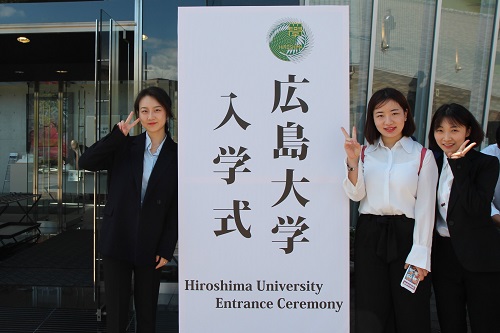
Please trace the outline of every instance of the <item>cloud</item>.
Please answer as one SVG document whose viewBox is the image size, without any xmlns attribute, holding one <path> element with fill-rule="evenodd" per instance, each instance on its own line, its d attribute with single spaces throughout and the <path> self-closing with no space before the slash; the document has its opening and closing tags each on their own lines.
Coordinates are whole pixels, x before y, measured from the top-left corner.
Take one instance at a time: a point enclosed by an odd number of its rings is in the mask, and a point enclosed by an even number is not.
<svg viewBox="0 0 500 333">
<path fill-rule="evenodd" d="M 4 18 L 9 17 L 19 16 L 24 17 L 25 15 L 24 11 L 20 10 L 16 10 L 15 8 L 8 6 L 4 5 L 0 5 L 0 17 Z"/>
<path fill-rule="evenodd" d="M 152 41 L 148 40 L 150 43 L 146 49 L 148 53 L 148 71 L 147 75 L 148 79 L 158 78 L 174 80 L 177 80 L 178 76 L 177 49 L 177 45 L 176 41 L 164 41 L 157 39 L 153 39 Z"/>
</svg>

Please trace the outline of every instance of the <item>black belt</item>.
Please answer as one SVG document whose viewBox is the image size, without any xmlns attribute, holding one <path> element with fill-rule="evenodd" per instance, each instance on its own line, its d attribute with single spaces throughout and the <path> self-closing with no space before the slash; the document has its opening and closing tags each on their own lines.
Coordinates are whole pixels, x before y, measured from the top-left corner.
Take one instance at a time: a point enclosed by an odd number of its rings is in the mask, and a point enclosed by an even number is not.
<svg viewBox="0 0 500 333">
<path fill-rule="evenodd" d="M 387 264 L 391 262 L 398 258 L 398 241 L 396 233 L 396 228 L 393 223 L 400 223 L 407 220 L 407 217 L 404 215 L 394 215 L 380 216 L 378 215 L 364 214 L 370 217 L 370 219 L 376 222 L 380 230 L 380 236 L 378 240 L 377 245 L 376 254 L 380 257 L 386 260 Z"/>
</svg>

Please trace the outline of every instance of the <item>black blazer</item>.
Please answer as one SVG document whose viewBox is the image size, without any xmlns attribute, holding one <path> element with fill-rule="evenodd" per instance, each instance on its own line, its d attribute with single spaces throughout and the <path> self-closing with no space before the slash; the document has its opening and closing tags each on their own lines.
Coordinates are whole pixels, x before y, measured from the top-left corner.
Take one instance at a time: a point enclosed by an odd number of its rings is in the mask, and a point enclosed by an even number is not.
<svg viewBox="0 0 500 333">
<path fill-rule="evenodd" d="M 87 149 L 79 159 L 80 168 L 92 171 L 103 170 L 108 170 L 108 193 L 107 202 L 103 212 L 103 221 L 99 241 L 99 249 L 102 254 L 118 259 L 129 261 L 137 265 L 149 265 L 155 263 L 155 255 L 171 260 L 178 239 L 178 190 L 177 145 L 168 135 L 165 140 L 148 182 L 146 193 L 141 208 L 141 192 L 146 133 L 135 136 L 124 136 L 116 125 L 110 133 Z"/>
<path fill-rule="evenodd" d="M 491 203 L 499 173 L 499 163 L 497 158 L 479 152 L 471 149 L 462 159 L 448 159 L 454 178 L 449 199 L 447 215 L 447 222 L 455 254 L 464 268 L 474 272 L 487 272 L 500 271 L 500 236 L 491 218 Z M 436 159 L 440 175 L 442 170 L 443 160 L 442 152 Z"/>
</svg>

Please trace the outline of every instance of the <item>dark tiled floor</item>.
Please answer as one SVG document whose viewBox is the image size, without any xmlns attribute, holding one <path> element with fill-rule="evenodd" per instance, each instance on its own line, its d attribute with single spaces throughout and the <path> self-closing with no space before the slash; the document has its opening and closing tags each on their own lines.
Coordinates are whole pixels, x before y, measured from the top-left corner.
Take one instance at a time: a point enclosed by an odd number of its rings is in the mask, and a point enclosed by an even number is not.
<svg viewBox="0 0 500 333">
<path fill-rule="evenodd" d="M 10 333 L 17 332 L 29 333 L 102 332 L 106 332 L 104 312 L 98 321 L 98 304 L 102 304 L 103 291 L 93 289 L 93 243 L 91 230 L 78 229 L 66 231 L 56 236 L 51 237 L 38 244 L 22 248 L 8 256 L 3 256 L 0 261 L 0 332 Z M 170 294 L 160 294 L 157 319 L 157 332 L 178 332 L 178 296 Z M 128 332 L 135 332 L 135 318 L 132 310 Z M 165 269 L 166 276 L 170 277 L 170 270 Z"/>
<path fill-rule="evenodd" d="M 43 242 L 25 249 L 5 259 L 0 262 L 0 286 L 14 285 L 21 286 L 93 287 L 92 235 L 92 230 L 69 230 Z"/>
<path fill-rule="evenodd" d="M 58 333 L 73 332 L 106 332 L 104 314 L 101 321 L 98 320 L 97 309 L 103 296 L 95 293 L 92 280 L 92 240 L 90 230 L 69 230 L 64 233 L 22 251 L 0 262 L 0 333 L 23 332 L 27 333 L 42 332 Z M 157 332 L 179 332 L 178 313 L 178 294 L 160 294 L 157 321 Z M 431 301 L 432 317 L 432 333 L 440 332 L 433 297 Z M 351 313 L 350 320 L 352 333 L 353 327 L 354 289 L 351 285 Z M 131 311 L 129 332 L 135 332 L 135 317 Z"/>
<path fill-rule="evenodd" d="M 40 308 L 24 308 L 0 307 L 0 332 L 11 333 L 17 332 L 30 333 L 77 333 L 106 332 L 105 318 L 103 321 L 96 321 L 96 311 L 89 309 Z M 164 309 L 160 306 L 158 310 L 157 332 L 168 333 L 178 332 L 178 312 Z M 133 313 L 131 313 L 128 331 L 126 332 L 131 333 L 135 332 L 135 319 Z"/>
<path fill-rule="evenodd" d="M 24 332 L 28 333 L 41 332 L 61 333 L 68 332 L 106 332 L 105 325 L 105 315 L 102 316 L 102 321 L 97 321 L 97 312 L 93 288 L 52 287 L 1 286 L 0 291 L 0 332 Z M 157 332 L 179 332 L 178 313 L 178 295 L 172 294 L 161 294 L 159 301 L 157 327 Z M 435 300 L 431 298 L 431 317 L 432 333 L 439 333 L 439 327 L 435 310 Z M 351 302 L 351 311 L 350 320 L 352 333 L 354 328 L 354 304 L 353 297 L 355 292 L 352 286 L 350 290 Z M 135 332 L 133 311 L 131 312 L 129 332 Z"/>
</svg>

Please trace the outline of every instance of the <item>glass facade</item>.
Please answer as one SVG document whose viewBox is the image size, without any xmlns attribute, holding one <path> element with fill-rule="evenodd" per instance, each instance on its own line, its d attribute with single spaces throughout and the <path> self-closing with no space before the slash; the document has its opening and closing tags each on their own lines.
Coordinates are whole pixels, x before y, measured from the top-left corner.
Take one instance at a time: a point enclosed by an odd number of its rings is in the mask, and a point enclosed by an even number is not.
<svg viewBox="0 0 500 333">
<path fill-rule="evenodd" d="M 434 22 L 436 15 L 436 1 L 417 2 L 406 2 L 381 0 L 377 12 L 377 22 L 373 37 L 375 37 L 374 62 L 373 91 L 389 86 L 396 88 L 406 95 L 411 107 L 417 125 L 416 138 L 423 143 L 426 135 L 426 120 L 428 116 L 429 87 L 429 79 L 431 72 L 432 55 L 434 36 Z"/>
<path fill-rule="evenodd" d="M 464 3 L 451 1 L 443 1 L 441 11 L 437 61 L 435 80 L 435 91 L 433 103 L 433 111 L 442 104 L 452 101 L 463 105 L 471 111 L 480 123 L 484 123 L 488 119 L 483 116 L 487 113 L 485 108 L 487 96 L 486 91 L 490 74 L 492 58 L 491 59 L 493 37 L 495 22 L 496 1 L 485 1 Z"/>
<path fill-rule="evenodd" d="M 373 91 L 388 86 L 401 90 L 408 98 L 417 124 L 416 139 L 426 146 L 429 122 L 433 112 L 444 103 L 459 103 L 470 109 L 482 125 L 487 135 L 486 144 L 495 142 L 495 131 L 500 125 L 500 68 L 498 54 L 499 3 L 494 0 L 265 0 L 254 1 L 232 0 L 188 0 L 174 1 L 152 0 L 109 0 L 68 2 L 0 3 L 0 40 L 9 50 L 0 54 L 0 113 L 3 117 L 0 128 L 0 176 L 4 177 L 2 194 L 25 193 L 41 195 L 33 211 L 40 226 L 42 240 L 75 227 L 80 227 L 89 214 L 94 218 L 90 228 L 98 227 L 99 213 L 89 209 L 105 202 L 106 174 L 95 175 L 77 170 L 76 163 L 79 153 L 109 131 L 111 126 L 131 111 L 134 95 L 142 86 L 157 85 L 166 89 L 172 98 L 175 117 L 183 110 L 177 110 L 177 10 L 179 6 L 284 6 L 348 5 L 350 13 L 349 37 L 350 110 L 334 110 L 350 113 L 350 125 L 358 128 L 358 140 L 362 141 L 366 104 Z M 26 37 L 32 41 L 23 45 L 19 42 L 9 42 L 19 37 Z M 355 224 L 357 212 L 354 203 L 351 210 L 351 223 Z M 20 203 L 29 207 L 35 199 L 29 198 Z M 177 127 L 175 121 L 170 131 L 177 137 Z M 60 69 L 49 61 L 55 57 Z M 64 73 L 64 65 L 75 70 Z M 8 213 L 20 214 L 10 206 Z M 0 215 L 0 223 L 9 222 Z M 194 25 L 192 29 L 206 29 Z M 59 46 L 51 42 L 59 40 Z"/>
<path fill-rule="evenodd" d="M 88 22 L 92 26 L 102 9 L 117 22 L 124 21 L 140 21 L 143 33 L 141 57 L 134 58 L 132 50 L 128 50 L 130 67 L 137 66 L 142 72 L 143 85 L 162 84 L 175 94 L 177 75 L 177 6 L 312 5 L 348 5 L 350 9 L 350 29 L 351 125 L 356 125 L 362 129 L 366 102 L 371 92 L 386 86 L 393 86 L 404 92 L 411 104 L 418 127 L 415 137 L 425 144 L 428 118 L 441 103 L 453 101 L 467 106 L 486 127 L 486 121 L 497 122 L 499 88 L 496 61 L 496 51 L 497 1 L 407 1 L 385 0 L 376 1 L 362 0 L 349 1 L 345 0 L 264 0 L 260 1 L 224 0 L 211 1 L 193 0 L 176 3 L 157 0 L 144 0 L 112 1 L 9 3 L 0 5 L 1 18 L 0 33 L 16 34 L 16 28 L 24 25 L 67 24 L 78 22 Z M 25 89 L 26 81 L 13 80 L 4 72 L 6 79 L 0 78 L 4 90 L 13 89 L 12 85 L 18 85 Z M 137 18 L 137 5 L 142 6 L 141 20 Z M 91 103 L 89 113 L 95 112 Z"/>
</svg>

